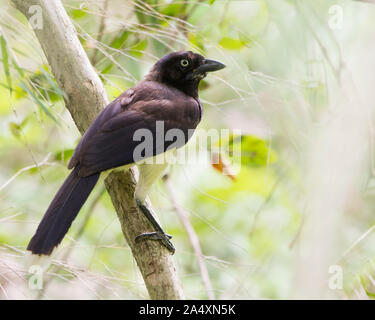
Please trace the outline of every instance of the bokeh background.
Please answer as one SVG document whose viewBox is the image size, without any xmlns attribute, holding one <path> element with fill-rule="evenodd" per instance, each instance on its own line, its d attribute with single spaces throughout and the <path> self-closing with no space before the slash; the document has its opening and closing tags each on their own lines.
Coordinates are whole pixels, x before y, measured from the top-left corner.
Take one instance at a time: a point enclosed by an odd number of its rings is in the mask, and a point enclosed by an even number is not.
<svg viewBox="0 0 375 320">
<path fill-rule="evenodd" d="M 375 294 L 375 199 L 374 162 L 375 4 L 360 1 L 294 0 L 256 0 L 252 1 L 198 0 L 177 1 L 163 0 L 138 1 L 130 0 L 71 1 L 63 0 L 63 4 L 75 26 L 81 42 L 103 82 L 111 100 L 141 79 L 157 59 L 172 51 L 189 49 L 226 63 L 227 68 L 206 78 L 201 84 L 200 95 L 205 111 L 200 129 L 237 129 L 242 130 L 240 171 L 233 177 L 223 174 L 208 161 L 198 164 L 176 165 L 170 173 L 171 194 L 163 181 L 156 183 L 149 195 L 164 227 L 172 235 L 177 251 L 174 257 L 187 299 L 196 299 L 293 299 L 309 298 L 336 299 L 371 299 Z M 56 84 L 41 48 L 26 19 L 6 0 L 0 2 L 0 299 L 148 299 L 147 291 L 123 236 L 114 209 L 102 183 L 98 184 L 53 258 L 53 264 L 45 275 L 43 290 L 31 290 L 28 286 L 29 273 L 24 263 L 25 248 L 45 210 L 68 173 L 66 166 L 80 135 L 63 103 L 63 94 Z M 212 289 L 202 279 L 197 257 L 185 228 L 176 214 L 176 206 L 188 216 L 198 237 Z"/>
</svg>

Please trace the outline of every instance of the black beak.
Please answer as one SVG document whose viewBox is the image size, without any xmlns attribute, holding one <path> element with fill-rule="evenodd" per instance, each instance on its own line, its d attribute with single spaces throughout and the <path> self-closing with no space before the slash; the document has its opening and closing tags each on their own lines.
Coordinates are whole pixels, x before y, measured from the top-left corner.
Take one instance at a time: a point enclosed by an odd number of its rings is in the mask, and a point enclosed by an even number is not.
<svg viewBox="0 0 375 320">
<path fill-rule="evenodd" d="M 186 79 L 186 80 L 190 80 L 203 76 L 208 72 L 211 72 L 220 70 L 226 67 L 224 64 L 218 61 L 206 59 L 205 60 L 204 64 L 203 64 L 194 70 L 187 74 Z"/>
</svg>

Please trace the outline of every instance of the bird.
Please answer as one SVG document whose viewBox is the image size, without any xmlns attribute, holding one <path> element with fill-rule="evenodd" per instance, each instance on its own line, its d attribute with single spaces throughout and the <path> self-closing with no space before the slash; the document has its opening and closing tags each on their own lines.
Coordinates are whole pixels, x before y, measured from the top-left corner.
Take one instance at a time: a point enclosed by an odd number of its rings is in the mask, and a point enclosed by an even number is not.
<svg viewBox="0 0 375 320">
<path fill-rule="evenodd" d="M 157 240 L 173 254 L 175 249 L 171 241 L 171 236 L 164 231 L 145 204 L 145 200 L 152 185 L 166 170 L 168 163 L 151 163 L 147 161 L 181 147 L 187 143 L 202 117 L 203 109 L 198 97 L 198 85 L 207 73 L 223 69 L 225 65 L 219 61 L 207 59 L 202 55 L 191 51 L 177 51 L 166 55 L 156 62 L 142 81 L 124 92 L 103 109 L 80 139 L 68 164 L 71 171 L 51 202 L 27 247 L 28 251 L 37 256 L 49 256 L 62 240 L 102 174 L 121 168 L 128 168 L 136 164 L 140 172 L 134 195 L 135 201 L 140 210 L 150 222 L 155 231 L 138 235 L 134 241 Z M 179 139 L 166 138 L 168 130 L 182 132 Z M 146 139 L 140 139 L 141 132 L 150 133 L 152 139 L 145 143 Z M 158 133 L 159 127 L 163 127 L 162 135 Z"/>
</svg>

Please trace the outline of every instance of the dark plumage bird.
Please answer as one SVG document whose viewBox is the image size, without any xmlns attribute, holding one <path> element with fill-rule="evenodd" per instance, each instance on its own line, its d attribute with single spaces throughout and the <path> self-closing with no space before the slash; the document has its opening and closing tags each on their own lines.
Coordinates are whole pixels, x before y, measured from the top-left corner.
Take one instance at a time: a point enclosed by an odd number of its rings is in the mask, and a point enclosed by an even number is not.
<svg viewBox="0 0 375 320">
<path fill-rule="evenodd" d="M 49 255 L 56 246 L 60 243 L 97 182 L 101 173 L 110 169 L 132 165 L 143 158 L 153 157 L 166 151 L 184 145 L 190 137 L 191 130 L 196 128 L 201 119 L 202 113 L 202 107 L 198 98 L 198 83 L 205 77 L 207 72 L 219 70 L 225 67 L 222 63 L 206 59 L 201 55 L 189 51 L 187 52 L 176 52 L 166 55 L 155 64 L 145 79 L 132 88 L 126 91 L 104 108 L 80 140 L 68 165 L 72 171 L 53 199 L 29 244 L 27 248 L 34 254 L 41 255 Z M 135 198 L 139 207 L 155 228 L 155 232 L 138 235 L 136 242 L 147 239 L 158 240 L 173 253 L 175 249 L 170 241 L 170 236 L 165 233 L 144 204 L 145 199 L 152 184 L 166 169 L 167 164 L 150 164 L 144 163 L 139 165 L 140 174 L 135 193 Z M 143 129 L 152 134 L 152 143 L 147 145 L 148 149 L 141 157 L 135 152 L 142 142 L 135 136 L 138 129 Z M 166 139 L 165 134 L 169 129 L 177 129 L 184 133 L 182 141 L 177 142 L 172 139 Z M 163 138 L 160 144 L 157 138 L 157 123 L 163 122 L 164 129 Z"/>
</svg>

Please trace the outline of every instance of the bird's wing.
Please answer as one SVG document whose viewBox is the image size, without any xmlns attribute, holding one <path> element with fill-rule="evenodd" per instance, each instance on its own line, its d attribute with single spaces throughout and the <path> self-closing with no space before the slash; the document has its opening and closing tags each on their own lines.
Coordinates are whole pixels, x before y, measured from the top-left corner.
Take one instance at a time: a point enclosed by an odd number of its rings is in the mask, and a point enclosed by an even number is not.
<svg viewBox="0 0 375 320">
<path fill-rule="evenodd" d="M 108 105 L 99 115 L 81 139 L 67 167 L 72 168 L 80 165 L 79 176 L 86 176 L 113 168 L 132 163 L 139 159 L 134 159 L 134 150 L 143 141 L 135 141 L 134 134 L 138 129 L 144 129 L 152 135 L 152 147 L 151 156 L 165 151 L 175 141 L 164 141 L 156 140 L 156 121 L 163 121 L 164 133 L 171 129 L 180 129 L 185 135 L 184 145 L 191 136 L 191 129 L 195 129 L 200 119 L 200 110 L 197 101 L 181 94 L 176 95 L 174 91 L 152 92 L 153 88 L 148 88 L 147 95 L 142 94 L 142 90 L 134 88 L 127 91 Z"/>
</svg>

